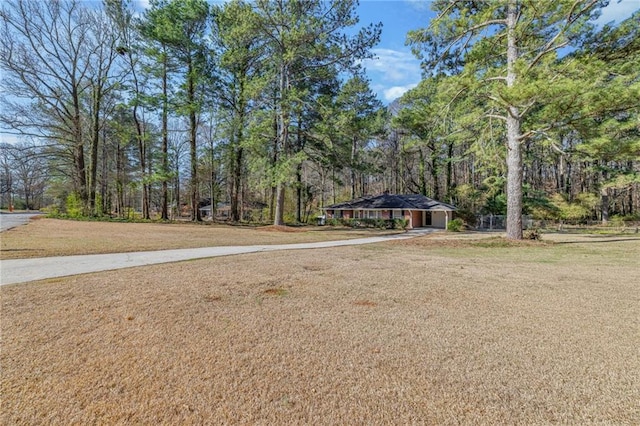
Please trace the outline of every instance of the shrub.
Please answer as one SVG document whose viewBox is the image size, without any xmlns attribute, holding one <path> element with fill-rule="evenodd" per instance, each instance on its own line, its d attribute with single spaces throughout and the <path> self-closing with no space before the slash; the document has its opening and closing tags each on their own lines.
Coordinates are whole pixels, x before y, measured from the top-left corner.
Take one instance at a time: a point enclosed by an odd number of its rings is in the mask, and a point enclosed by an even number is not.
<svg viewBox="0 0 640 426">
<path fill-rule="evenodd" d="M 539 229 L 537 228 L 531 228 L 533 229 L 528 229 L 523 232 L 523 239 L 528 240 L 540 240 L 542 239 L 542 235 Z"/>
<path fill-rule="evenodd" d="M 473 211 L 469 209 L 458 209 L 455 214 L 458 218 L 462 219 L 464 223 L 471 224 L 475 224 L 477 220 L 476 213 Z"/>
<path fill-rule="evenodd" d="M 447 226 L 447 230 L 453 232 L 459 232 L 463 229 L 464 223 L 462 219 L 458 218 L 457 218 L 448 222 Z"/>
<path fill-rule="evenodd" d="M 338 226 L 341 224 L 339 219 L 333 218 L 327 218 L 325 222 L 327 226 Z"/>
<path fill-rule="evenodd" d="M 52 218 L 57 218 L 61 217 L 61 214 L 57 205 L 53 204 L 55 205 L 52 205 L 41 208 L 41 212 L 45 213 L 47 217 Z"/>
<path fill-rule="evenodd" d="M 79 218 L 83 216 L 83 212 L 82 203 L 80 199 L 76 193 L 72 193 L 67 196 L 65 205 L 66 209 L 66 213 L 67 217 L 72 218 Z"/>
<path fill-rule="evenodd" d="M 399 229 L 406 230 L 407 227 L 409 222 L 407 219 L 401 218 L 397 218 L 392 220 L 393 225 L 391 229 Z"/>
</svg>

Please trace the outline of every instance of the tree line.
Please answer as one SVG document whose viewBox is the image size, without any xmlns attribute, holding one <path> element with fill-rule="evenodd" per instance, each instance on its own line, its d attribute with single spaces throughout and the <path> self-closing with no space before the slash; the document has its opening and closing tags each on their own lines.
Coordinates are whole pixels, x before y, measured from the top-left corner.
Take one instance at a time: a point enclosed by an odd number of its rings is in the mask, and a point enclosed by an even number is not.
<svg viewBox="0 0 640 426">
<path fill-rule="evenodd" d="M 65 213 L 170 219 L 185 213 L 198 222 L 202 206 L 227 202 L 231 221 L 243 221 L 255 206 L 265 207 L 260 219 L 277 224 L 306 221 L 327 204 L 381 191 L 419 193 L 457 205 L 469 222 L 478 213 L 507 214 L 509 238 L 522 238 L 522 212 L 556 220 L 609 219 L 609 215 L 637 216 L 640 208 L 640 63 L 637 13 L 618 25 L 595 26 L 594 21 L 606 1 L 544 1 L 506 0 L 493 2 L 435 1 L 431 5 L 438 15 L 426 28 L 409 32 L 407 41 L 424 64 L 423 82 L 385 109 L 371 90 L 360 65 L 380 38 L 381 24 L 359 25 L 355 0 L 309 1 L 281 0 L 233 1 L 212 6 L 204 0 L 151 0 L 149 8 L 140 14 L 125 0 L 106 0 L 100 5 L 70 0 L 45 2 L 14 0 L 3 3 L 0 62 L 4 75 L 2 126 L 39 142 L 0 146 L 2 204 L 14 194 L 28 209 L 49 205 Z"/>
</svg>

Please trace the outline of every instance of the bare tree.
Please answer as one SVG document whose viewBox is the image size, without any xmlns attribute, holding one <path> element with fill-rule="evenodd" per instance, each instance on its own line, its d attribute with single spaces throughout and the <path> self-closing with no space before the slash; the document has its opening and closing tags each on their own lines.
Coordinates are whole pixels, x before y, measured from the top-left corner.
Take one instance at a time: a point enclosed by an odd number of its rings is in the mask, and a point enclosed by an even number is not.
<svg viewBox="0 0 640 426">
<path fill-rule="evenodd" d="M 21 142 L 16 144 L 1 144 L 0 149 L 1 153 L 0 158 L 0 167 L 2 171 L 2 190 L 8 192 L 9 197 L 8 204 L 14 204 L 14 197 L 18 198 L 27 210 L 35 210 L 41 207 L 43 194 L 47 184 L 48 177 L 46 160 L 40 147 L 32 143 Z"/>
<path fill-rule="evenodd" d="M 79 1 L 38 1 L 17 0 L 5 2 L 0 10 L 0 65 L 4 72 L 4 96 L 0 101 L 6 106 L 0 116 L 0 122 L 15 133 L 47 138 L 69 147 L 72 154 L 72 174 L 74 188 L 87 208 L 89 199 L 87 172 L 85 161 L 85 141 L 86 125 L 83 120 L 82 99 L 88 92 L 90 85 L 89 75 L 95 52 L 91 50 L 88 41 L 91 24 L 88 18 L 89 11 L 83 7 Z"/>
</svg>

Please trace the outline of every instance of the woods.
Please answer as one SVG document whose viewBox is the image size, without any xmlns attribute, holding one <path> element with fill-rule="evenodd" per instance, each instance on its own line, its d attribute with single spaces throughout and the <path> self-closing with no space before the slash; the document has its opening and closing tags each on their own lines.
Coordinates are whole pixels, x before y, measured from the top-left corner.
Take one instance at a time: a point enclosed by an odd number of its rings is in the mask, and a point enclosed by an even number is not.
<svg viewBox="0 0 640 426">
<path fill-rule="evenodd" d="M 595 20 L 606 1 L 544 1 L 508 0 L 492 2 L 434 1 L 431 6 L 438 16 L 421 29 L 408 32 L 408 42 L 423 64 L 423 82 L 387 107 L 374 97 L 361 62 L 370 57 L 383 29 L 379 23 L 359 23 L 356 0 L 307 1 L 281 0 L 246 2 L 238 0 L 212 5 L 203 0 L 153 0 L 143 13 L 127 0 L 106 0 L 101 6 L 72 0 L 46 2 L 14 0 L 5 2 L 1 10 L 0 66 L 3 72 L 1 126 L 34 142 L 22 146 L 2 145 L 2 208 L 10 203 L 85 216 L 111 215 L 123 218 L 202 220 L 200 208 L 227 206 L 232 222 L 256 220 L 278 224 L 309 221 L 327 204 L 385 191 L 422 194 L 459 206 L 459 214 L 472 226 L 476 214 L 506 214 L 508 238 L 522 239 L 522 213 L 549 220 L 610 220 L 613 216 L 639 219 L 640 210 L 640 12 L 617 25 L 596 26 Z"/>
</svg>

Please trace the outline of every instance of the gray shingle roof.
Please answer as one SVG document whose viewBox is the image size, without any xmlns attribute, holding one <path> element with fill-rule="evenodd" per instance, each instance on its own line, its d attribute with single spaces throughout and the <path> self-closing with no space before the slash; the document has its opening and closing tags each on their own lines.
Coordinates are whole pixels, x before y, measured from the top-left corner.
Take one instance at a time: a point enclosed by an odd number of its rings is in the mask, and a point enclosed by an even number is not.
<svg viewBox="0 0 640 426">
<path fill-rule="evenodd" d="M 437 201 L 422 195 L 416 194 L 395 195 L 393 194 L 384 194 L 376 196 L 366 196 L 345 202 L 332 205 L 324 208 L 331 210 L 372 210 L 376 209 L 385 210 L 397 209 L 412 210 L 438 210 L 453 211 L 457 209 L 449 204 Z"/>
</svg>

